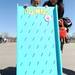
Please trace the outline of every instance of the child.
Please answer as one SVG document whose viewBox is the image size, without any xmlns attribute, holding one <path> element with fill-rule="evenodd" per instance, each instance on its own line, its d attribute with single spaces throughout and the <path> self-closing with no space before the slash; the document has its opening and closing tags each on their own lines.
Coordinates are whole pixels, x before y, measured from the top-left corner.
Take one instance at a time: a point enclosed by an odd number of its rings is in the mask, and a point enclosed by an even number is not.
<svg viewBox="0 0 75 75">
<path fill-rule="evenodd" d="M 32 7 L 33 6 L 38 6 L 40 4 L 40 0 L 31 0 Z"/>
<path fill-rule="evenodd" d="M 31 0 L 31 5 L 36 7 L 37 6 L 40 4 L 40 0 Z M 27 8 L 27 5 L 25 5 L 24 8 Z"/>
</svg>

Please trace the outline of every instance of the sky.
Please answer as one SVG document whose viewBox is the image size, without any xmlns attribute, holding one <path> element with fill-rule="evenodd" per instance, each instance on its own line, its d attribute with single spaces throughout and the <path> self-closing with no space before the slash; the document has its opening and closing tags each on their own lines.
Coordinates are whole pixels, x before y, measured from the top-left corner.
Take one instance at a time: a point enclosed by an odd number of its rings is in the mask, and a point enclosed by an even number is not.
<svg viewBox="0 0 75 75">
<path fill-rule="evenodd" d="M 26 3 L 28 3 L 29 5 L 30 1 L 31 0 L 0 0 L 0 32 L 6 32 L 13 36 L 16 36 L 17 31 L 16 33 L 17 29 L 17 3 L 22 5 Z M 73 0 L 64 0 L 64 5 L 65 11 L 64 15 L 65 17 L 69 17 L 72 21 L 73 24 L 71 28 L 70 29 L 70 33 L 74 33 L 75 31 L 75 19 L 74 12 L 75 14 L 75 9 L 74 4 L 75 6 L 75 0 L 71 1 Z M 41 5 L 46 1 L 48 0 L 42 0 L 41 3 Z"/>
</svg>

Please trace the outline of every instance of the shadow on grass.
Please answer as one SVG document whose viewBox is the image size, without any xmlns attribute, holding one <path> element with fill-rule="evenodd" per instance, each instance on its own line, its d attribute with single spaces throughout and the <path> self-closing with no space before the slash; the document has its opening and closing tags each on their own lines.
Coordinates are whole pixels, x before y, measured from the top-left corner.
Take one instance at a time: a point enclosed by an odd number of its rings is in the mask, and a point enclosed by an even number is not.
<svg viewBox="0 0 75 75">
<path fill-rule="evenodd" d="M 16 75 L 16 67 L 10 67 L 0 70 L 0 75 Z M 63 73 L 67 75 L 75 75 L 75 71 L 65 68 L 63 68 Z"/>
<path fill-rule="evenodd" d="M 16 67 L 10 67 L 0 70 L 0 75 L 16 75 Z"/>
<path fill-rule="evenodd" d="M 63 73 L 67 75 L 75 75 L 75 71 L 65 68 L 63 68 Z"/>
</svg>

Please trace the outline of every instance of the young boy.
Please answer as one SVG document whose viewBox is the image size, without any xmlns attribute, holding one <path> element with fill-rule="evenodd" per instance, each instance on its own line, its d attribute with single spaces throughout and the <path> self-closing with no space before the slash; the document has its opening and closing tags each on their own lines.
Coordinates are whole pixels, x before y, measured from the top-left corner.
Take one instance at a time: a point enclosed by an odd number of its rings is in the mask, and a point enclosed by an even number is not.
<svg viewBox="0 0 75 75">
<path fill-rule="evenodd" d="M 40 4 L 40 0 L 31 0 L 31 5 L 36 7 L 37 6 Z M 24 8 L 27 8 L 27 5 L 25 5 Z"/>
<path fill-rule="evenodd" d="M 33 6 L 38 6 L 40 4 L 40 0 L 31 0 L 32 7 Z"/>
</svg>

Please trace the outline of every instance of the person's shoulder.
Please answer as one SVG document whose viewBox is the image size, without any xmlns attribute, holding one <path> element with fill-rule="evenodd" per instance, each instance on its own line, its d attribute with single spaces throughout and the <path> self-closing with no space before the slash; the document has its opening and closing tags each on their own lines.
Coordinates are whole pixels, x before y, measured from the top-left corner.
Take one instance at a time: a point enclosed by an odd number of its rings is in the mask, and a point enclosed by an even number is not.
<svg viewBox="0 0 75 75">
<path fill-rule="evenodd" d="M 49 3 L 49 1 L 45 1 L 45 3 Z"/>
<path fill-rule="evenodd" d="M 43 5 L 43 6 L 48 5 L 49 1 L 46 1 Z"/>
</svg>

